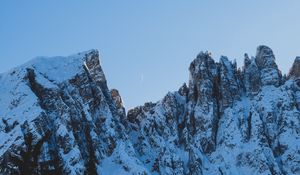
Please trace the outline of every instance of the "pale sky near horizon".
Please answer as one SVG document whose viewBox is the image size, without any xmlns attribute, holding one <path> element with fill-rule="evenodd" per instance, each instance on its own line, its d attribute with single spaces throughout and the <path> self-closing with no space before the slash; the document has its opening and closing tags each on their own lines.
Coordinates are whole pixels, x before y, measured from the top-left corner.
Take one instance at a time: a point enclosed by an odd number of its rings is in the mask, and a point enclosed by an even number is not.
<svg viewBox="0 0 300 175">
<path fill-rule="evenodd" d="M 177 0 L 154 0 L 150 1 L 130 0 L 113 0 L 109 1 L 99 0 L 82 1 L 78 0 L 53 0 L 49 1 L 29 0 L 24 1 L 10 0 L 1 0 L 0 5 L 0 74 L 37 56 L 45 56 L 68 55 L 94 48 L 100 51 L 102 66 L 105 72 L 109 87 L 119 89 L 127 109 L 147 102 L 160 100 L 169 91 L 176 91 L 184 82 L 188 82 L 188 68 L 190 63 L 200 51 L 210 50 L 215 60 L 219 60 L 220 55 L 227 55 L 231 60 L 236 59 L 240 68 L 242 66 L 244 53 L 254 56 L 258 45 L 264 44 L 272 48 L 276 57 L 276 61 L 283 73 L 287 73 L 295 57 L 300 55 L 299 43 L 300 39 L 300 0 L 253 0 L 249 1 L 233 0 L 224 1 L 208 0 L 191 0 L 187 1 Z"/>
</svg>

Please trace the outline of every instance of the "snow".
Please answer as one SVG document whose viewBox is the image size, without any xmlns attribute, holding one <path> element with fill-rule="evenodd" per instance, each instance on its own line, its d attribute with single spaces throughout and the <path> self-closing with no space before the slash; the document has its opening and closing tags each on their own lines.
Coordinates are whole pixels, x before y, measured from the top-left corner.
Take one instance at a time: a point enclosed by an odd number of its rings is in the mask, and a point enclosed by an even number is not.
<svg viewBox="0 0 300 175">
<path fill-rule="evenodd" d="M 102 159 L 101 165 L 98 169 L 98 173 L 104 175 L 119 175 L 146 174 L 150 174 L 149 172 L 137 158 L 134 158 L 133 151 L 134 151 L 131 146 L 127 143 L 121 142 L 117 142 L 117 147 L 112 155 L 113 156 L 108 157 L 103 160 Z"/>
<path fill-rule="evenodd" d="M 91 104 L 95 104 L 90 94 L 86 95 L 70 85 L 69 80 L 82 73 L 87 69 L 89 74 L 97 82 L 104 82 L 105 78 L 102 71 L 97 72 L 98 68 L 85 62 L 93 58 L 85 55 L 95 51 L 91 50 L 65 57 L 38 57 L 25 64 L 0 75 L 0 82 L 2 86 L 0 90 L 0 146 L 0 157 L 14 144 L 22 144 L 22 132 L 20 125 L 27 121 L 36 134 L 38 129 L 35 120 L 39 118 L 45 111 L 40 107 L 38 99 L 30 88 L 26 78 L 28 68 L 34 69 L 36 81 L 45 88 L 60 91 L 64 85 L 69 99 L 58 99 L 57 107 L 68 112 L 55 111 L 46 115 L 52 119 L 55 126 L 57 140 L 65 140 L 60 143 L 59 152 L 65 167 L 70 170 L 70 174 L 83 174 L 86 162 L 84 146 L 78 145 L 78 140 L 86 142 L 80 130 L 73 131 L 70 119 L 79 118 L 76 122 L 87 122 L 91 129 L 90 134 L 98 161 L 97 170 L 99 174 L 107 175 L 158 174 L 153 168 L 154 163 L 158 162 L 161 175 L 188 173 L 191 166 L 196 166 L 194 170 L 200 171 L 204 174 L 271 174 L 270 166 L 279 173 L 283 167 L 287 174 L 295 174 L 300 171 L 294 171 L 299 166 L 300 132 L 299 124 L 300 118 L 299 106 L 300 102 L 300 93 L 292 79 L 279 86 L 275 83 L 280 79 L 277 69 L 268 67 L 260 70 L 254 68 L 257 66 L 253 57 L 251 62 L 252 68 L 248 70 L 249 76 L 253 75 L 253 70 L 258 71 L 262 84 L 254 94 L 248 93 L 243 89 L 239 89 L 238 82 L 243 82 L 236 74 L 236 64 L 229 61 L 227 57 L 220 57 L 220 64 L 216 63 L 205 53 L 200 54 L 196 61 L 195 72 L 191 72 L 190 82 L 199 85 L 199 96 L 196 101 L 190 100 L 188 96 L 182 96 L 177 92 L 168 93 L 164 98 L 153 105 L 149 111 L 141 107 L 142 112 L 136 115 L 137 124 L 126 121 L 120 121 L 121 116 L 116 116 L 110 105 L 105 100 L 101 87 L 96 86 L 99 105 L 91 109 Z M 217 107 L 215 103 L 216 98 L 212 94 L 212 80 L 219 73 L 221 74 L 220 91 L 225 92 L 227 88 L 241 90 L 240 94 L 225 106 Z M 287 149 L 277 156 L 274 152 L 279 143 Z M 211 146 L 210 152 L 205 152 L 205 145 L 211 141 L 216 145 Z M 89 91 L 90 84 L 83 83 L 83 89 Z M 72 116 L 79 111 L 85 118 L 81 120 L 80 116 Z M 212 61 L 208 68 L 204 61 Z M 271 58 L 268 63 L 269 67 L 274 60 Z M 212 140 L 212 134 L 216 134 L 216 140 Z M 106 141 L 112 139 L 110 146 Z M 216 108 L 219 115 L 216 120 Z M 265 54 L 262 58 L 273 55 Z M 217 124 L 218 130 L 212 127 Z M 221 66 L 219 71 L 215 65 Z M 49 145 L 44 147 L 48 149 Z"/>
<path fill-rule="evenodd" d="M 39 115 L 43 111 L 37 104 L 37 99 L 31 90 L 22 79 L 24 71 L 18 70 L 11 76 L 12 72 L 5 74 L 1 74 L 0 82 L 1 86 L 0 91 L 0 116 L 1 120 L 7 120 L 9 125 L 13 125 L 13 123 L 23 124 L 26 121 L 31 121 Z M 0 151 L 0 156 L 9 148 L 11 144 L 13 144 L 18 137 L 22 136 L 21 130 L 19 126 L 17 125 L 13 133 L 7 132 L 0 132 L 0 145 L 5 145 Z M 4 124 L 0 124 L 2 128 Z"/>
<path fill-rule="evenodd" d="M 89 51 L 83 52 L 65 57 L 37 57 L 28 62 L 5 73 L 0 74 L 0 82 L 1 86 L 0 91 L 0 118 L 7 121 L 8 125 L 12 126 L 14 122 L 17 123 L 13 132 L 0 132 L 0 145 L 5 145 L 0 150 L 0 156 L 14 143 L 19 140 L 16 138 L 22 138 L 23 136 L 20 126 L 22 124 L 26 121 L 30 122 L 39 116 L 40 116 L 43 111 L 39 105 L 38 99 L 35 94 L 31 90 L 27 81 L 25 78 L 27 74 L 27 68 L 34 69 L 36 76 L 36 81 L 41 84 L 46 88 L 58 88 L 57 84 L 61 83 L 69 79 L 82 72 L 85 59 L 85 55 L 96 50 L 91 50 Z M 5 124 L 0 120 L 0 129 L 5 128 Z M 60 128 L 61 132 L 63 133 L 64 129 Z"/>
<path fill-rule="evenodd" d="M 64 154 L 62 150 L 61 153 L 62 156 L 63 154 L 63 158 L 65 165 L 65 167 L 71 167 L 70 170 L 70 175 L 73 175 L 82 174 L 85 168 L 84 163 L 81 159 L 80 161 L 81 155 L 81 153 L 78 147 L 76 145 L 68 154 Z M 76 162 L 75 164 L 73 163 Z M 82 173 L 79 173 L 80 172 Z"/>
<path fill-rule="evenodd" d="M 34 70 L 43 75 L 44 74 L 46 75 L 48 79 L 57 83 L 60 83 L 73 77 L 77 74 L 83 71 L 83 67 L 85 63 L 85 55 L 95 50 L 91 50 L 89 51 L 88 51 L 77 54 L 72 55 L 65 57 L 58 56 L 54 57 L 38 57 L 27 63 L 28 64 L 22 65 L 25 67 L 30 67 L 34 68 Z"/>
</svg>

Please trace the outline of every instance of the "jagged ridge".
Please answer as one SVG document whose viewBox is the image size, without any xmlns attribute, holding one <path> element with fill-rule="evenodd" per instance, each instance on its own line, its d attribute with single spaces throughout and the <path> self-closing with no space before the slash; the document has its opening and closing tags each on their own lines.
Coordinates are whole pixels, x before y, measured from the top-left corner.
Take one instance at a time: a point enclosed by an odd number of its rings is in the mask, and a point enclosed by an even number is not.
<svg viewBox="0 0 300 175">
<path fill-rule="evenodd" d="M 43 146 L 39 161 L 38 170 L 43 174 L 97 174 L 258 174 L 300 174 L 300 118 L 299 107 L 300 103 L 299 58 L 296 59 L 288 75 L 283 77 L 275 62 L 275 57 L 271 49 L 266 46 L 259 46 L 255 57 L 250 58 L 246 53 L 243 69 L 238 69 L 236 63 L 230 61 L 223 55 L 217 63 L 208 52 L 201 52 L 191 64 L 189 68 L 190 76 L 188 85 L 184 84 L 178 91 L 167 94 L 161 101 L 154 103 L 148 103 L 128 111 L 126 116 L 121 97 L 117 89 L 109 90 L 106 84 L 106 80 L 100 64 L 98 51 L 93 50 L 70 56 L 49 58 L 41 57 L 8 72 L 0 75 L 0 82 L 4 85 L 0 91 L 0 138 L 0 155 L 1 161 L 0 172 L 5 175 L 20 172 L 12 163 L 10 155 L 25 147 L 23 136 L 33 132 L 36 141 L 50 131 L 52 135 Z"/>
</svg>

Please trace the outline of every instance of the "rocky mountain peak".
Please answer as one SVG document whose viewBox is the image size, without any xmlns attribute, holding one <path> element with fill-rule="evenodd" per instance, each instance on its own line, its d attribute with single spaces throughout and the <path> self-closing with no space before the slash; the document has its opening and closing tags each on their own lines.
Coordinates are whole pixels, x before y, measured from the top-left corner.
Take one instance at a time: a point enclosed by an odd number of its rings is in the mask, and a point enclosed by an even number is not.
<svg viewBox="0 0 300 175">
<path fill-rule="evenodd" d="M 119 115 L 123 117 L 127 114 L 125 114 L 125 109 L 121 95 L 120 95 L 118 90 L 116 89 L 112 89 L 110 90 L 111 96 L 117 108 Z"/>
<path fill-rule="evenodd" d="M 206 101 L 207 98 L 212 95 L 212 91 L 211 90 L 213 78 L 217 75 L 217 66 L 213 58 L 212 58 L 210 53 L 206 51 L 207 52 L 200 52 L 197 56 L 191 63 L 189 69 L 190 73 L 189 82 L 189 90 L 190 88 L 189 95 L 189 99 L 193 101 Z"/>
<path fill-rule="evenodd" d="M 244 64 L 243 69 L 246 69 L 248 66 L 249 68 L 249 66 L 252 62 L 247 53 L 245 53 L 244 56 Z"/>
<path fill-rule="evenodd" d="M 118 90 L 117 89 L 113 89 L 110 91 L 112 95 L 112 97 L 116 103 L 118 107 L 125 107 L 123 105 L 123 101 L 120 95 Z"/>
<path fill-rule="evenodd" d="M 281 73 L 278 69 L 278 67 L 275 61 L 275 57 L 272 50 L 269 47 L 262 45 L 257 48 L 257 50 L 255 60 L 258 68 L 260 71 L 261 85 L 272 85 L 279 86 L 279 85 L 281 82 L 281 77 L 282 77 Z"/>
<path fill-rule="evenodd" d="M 261 45 L 257 47 L 256 55 L 255 60 L 257 65 L 260 69 L 271 68 L 277 68 L 277 66 L 275 62 L 275 57 L 273 53 L 272 49 L 267 46 L 263 45 Z"/>
<path fill-rule="evenodd" d="M 206 52 L 201 52 L 197 55 L 196 59 L 194 59 L 190 65 L 189 69 L 190 71 L 190 73 L 193 77 L 193 75 L 198 76 L 205 77 L 210 75 L 208 74 L 212 72 L 215 67 L 215 62 L 213 58 L 211 56 L 211 52 L 210 54 L 207 50 Z M 206 72 L 207 74 L 204 73 Z"/>
<path fill-rule="evenodd" d="M 288 77 L 291 78 L 299 78 L 300 76 L 300 57 L 296 57 L 292 66 L 289 72 Z"/>
<path fill-rule="evenodd" d="M 186 96 L 188 95 L 188 91 L 189 91 L 188 87 L 185 82 L 179 89 L 178 91 L 180 95 L 187 97 Z"/>
<path fill-rule="evenodd" d="M 0 144 L 0 174 L 56 174 L 99 174 L 108 175 L 112 174 L 197 175 L 214 174 L 218 175 L 231 174 L 288 174 L 295 175 L 300 173 L 300 114 L 299 110 L 300 102 L 300 58 L 297 57 L 290 72 L 288 81 L 283 80 L 275 62 L 273 51 L 268 46 L 259 46 L 255 57 L 250 58 L 246 53 L 243 70 L 237 69 L 236 62 L 222 55 L 218 62 L 214 60 L 209 52 L 200 52 L 189 66 L 190 76 L 188 85 L 184 83 L 177 91 L 168 93 L 156 103 L 149 102 L 129 110 L 126 116 L 121 96 L 118 90 L 114 89 L 109 90 L 99 59 L 99 51 L 93 50 L 65 57 L 39 57 L 9 72 L 0 75 Z M 30 165 L 30 173 L 23 173 L 23 164 Z M 23 163 L 24 151 L 29 158 Z M 31 147 L 39 149 L 33 155 Z M 29 159 L 39 160 L 34 165 Z"/>
<path fill-rule="evenodd" d="M 28 138 L 29 130 L 34 139 L 33 142 L 37 142 L 40 138 L 44 138 L 45 133 L 50 133 L 50 137 L 44 145 L 42 154 L 39 160 L 41 165 L 35 168 L 43 174 L 48 174 L 51 169 L 55 169 L 55 173 L 70 174 L 96 174 L 98 162 L 113 154 L 117 146 L 117 142 L 128 145 L 128 141 L 124 140 L 124 132 L 121 132 L 122 125 L 120 119 L 125 118 L 125 111 L 121 104 L 121 100 L 117 91 L 113 89 L 112 94 L 108 89 L 105 77 L 99 61 L 99 54 L 96 49 L 64 57 L 38 57 L 23 65 L 7 73 L 2 74 L 0 81 L 3 85 L 0 91 L 0 137 L 5 139 L 0 139 L 0 148 L 0 174 L 14 174 L 18 171 L 6 163 L 11 162 L 10 155 L 19 152 L 22 147 L 22 143 Z M 3 131 L 3 127 L 8 129 Z"/>
<path fill-rule="evenodd" d="M 106 79 L 100 64 L 100 61 L 99 54 L 98 50 L 91 50 L 87 52 L 85 56 L 85 65 L 87 70 L 91 75 L 91 76 L 99 85 L 104 84 L 106 85 Z"/>
</svg>

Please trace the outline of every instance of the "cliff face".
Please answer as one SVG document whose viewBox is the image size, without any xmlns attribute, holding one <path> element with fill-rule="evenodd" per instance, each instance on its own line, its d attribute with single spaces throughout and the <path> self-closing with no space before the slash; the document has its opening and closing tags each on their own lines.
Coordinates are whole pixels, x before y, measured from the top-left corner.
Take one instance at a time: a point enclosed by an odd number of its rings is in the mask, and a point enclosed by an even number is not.
<svg viewBox="0 0 300 175">
<path fill-rule="evenodd" d="M 133 169 L 141 166 L 139 162 L 135 157 L 133 148 L 125 133 L 121 120 L 125 118 L 125 111 L 120 109 L 120 104 L 116 96 L 116 90 L 110 91 L 107 86 L 105 77 L 100 65 L 98 51 L 93 50 L 68 57 L 37 58 L 28 63 L 5 74 L 1 75 L 0 81 L 2 85 L 0 96 L 1 109 L 0 112 L 1 119 L 0 124 L 0 138 L 1 143 L 0 152 L 2 163 L 0 170 L 3 174 L 9 174 L 19 171 L 11 164 L 11 153 L 18 153 L 21 148 L 27 149 L 24 143 L 24 136 L 31 132 L 34 136 L 33 143 L 50 131 L 52 135 L 43 146 L 39 159 L 41 172 L 44 167 L 45 171 L 40 174 L 55 173 L 48 170 L 59 169 L 64 174 L 92 174 L 96 172 L 109 171 L 105 169 L 113 168 L 113 164 L 116 164 L 122 168 L 122 162 L 125 164 L 124 157 L 132 160 L 132 165 L 123 165 Z M 140 171 L 146 171 L 141 168 Z"/>
<path fill-rule="evenodd" d="M 255 57 L 251 58 L 245 55 L 245 64 L 242 70 L 238 69 L 235 62 L 231 62 L 225 57 L 221 57 L 219 62 L 215 62 L 208 53 L 200 53 L 190 66 L 190 78 L 188 86 L 184 84 L 177 92 L 169 93 L 160 101 L 155 104 L 147 104 L 129 111 L 127 116 L 129 123 L 128 131 L 135 148 L 144 163 L 152 167 L 152 172 L 159 174 L 300 174 L 300 141 L 299 84 L 297 79 L 299 70 L 299 59 L 296 59 L 289 75 L 289 79 L 284 78 L 276 65 L 274 55 L 271 49 L 265 46 L 259 46 Z"/>
<path fill-rule="evenodd" d="M 67 57 L 37 58 L 26 64 L 0 75 L 0 81 L 2 85 L 0 92 L 0 156 L 1 160 L 0 173 L 5 174 L 19 173 L 19 167 L 15 165 L 11 155 L 19 155 L 20 151 L 27 148 L 26 136 L 33 134 L 33 145 L 50 132 L 49 137 L 42 146 L 35 171 L 51 174 L 164 174 L 274 174 L 300 174 L 300 115 L 299 108 L 300 102 L 299 61 L 297 57 L 288 76 L 282 76 L 275 62 L 275 57 L 271 49 L 266 46 L 259 46 L 255 57 L 250 58 L 246 54 L 243 69 L 238 69 L 236 63 L 229 61 L 227 57 L 222 56 L 218 62 L 214 61 L 208 52 L 201 52 L 189 67 L 190 77 L 188 84 L 184 84 L 178 91 L 167 94 L 162 100 L 155 103 L 148 103 L 128 111 L 126 116 L 121 97 L 117 89 L 109 90 L 106 84 L 106 80 L 100 64 L 98 51 L 93 50 Z"/>
</svg>

